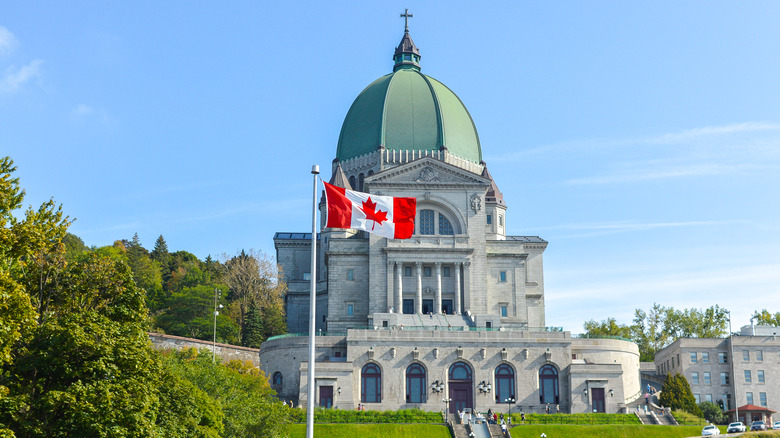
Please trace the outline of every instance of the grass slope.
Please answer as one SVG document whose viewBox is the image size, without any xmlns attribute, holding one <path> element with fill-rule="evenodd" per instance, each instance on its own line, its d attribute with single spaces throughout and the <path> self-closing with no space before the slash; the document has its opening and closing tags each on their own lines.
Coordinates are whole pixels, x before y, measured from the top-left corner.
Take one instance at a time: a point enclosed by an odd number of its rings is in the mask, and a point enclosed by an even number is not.
<svg viewBox="0 0 780 438">
<path fill-rule="evenodd" d="M 597 438 L 680 438 L 696 436 L 700 436 L 701 426 L 668 426 L 646 425 L 522 425 L 510 429 L 512 438 L 529 437 L 538 437 L 544 432 L 549 438 L 560 437 Z"/>
<path fill-rule="evenodd" d="M 416 438 L 420 437 L 431 438 L 451 438 L 448 429 L 442 425 L 393 424 L 315 424 L 314 429 L 316 438 Z M 306 424 L 292 424 L 289 428 L 290 433 L 289 438 L 306 438 Z"/>
</svg>

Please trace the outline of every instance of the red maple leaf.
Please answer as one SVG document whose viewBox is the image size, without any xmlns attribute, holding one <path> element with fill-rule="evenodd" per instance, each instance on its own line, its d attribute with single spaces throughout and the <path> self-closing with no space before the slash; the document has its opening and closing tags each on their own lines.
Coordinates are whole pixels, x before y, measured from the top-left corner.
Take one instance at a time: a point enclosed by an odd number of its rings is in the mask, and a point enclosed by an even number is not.
<svg viewBox="0 0 780 438">
<path fill-rule="evenodd" d="M 372 231 L 377 223 L 381 225 L 383 221 L 387 220 L 387 211 L 376 210 L 377 203 L 372 201 L 369 196 L 368 200 L 362 203 L 362 209 L 365 215 L 367 220 L 371 220 L 375 222 L 372 226 Z"/>
</svg>

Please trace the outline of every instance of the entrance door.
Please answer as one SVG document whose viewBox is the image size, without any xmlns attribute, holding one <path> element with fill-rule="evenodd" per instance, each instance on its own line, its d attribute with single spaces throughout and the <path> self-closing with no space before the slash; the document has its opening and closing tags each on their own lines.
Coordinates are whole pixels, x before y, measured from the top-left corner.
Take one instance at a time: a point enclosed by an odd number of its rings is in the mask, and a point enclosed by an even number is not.
<svg viewBox="0 0 780 438">
<path fill-rule="evenodd" d="M 605 411 L 605 399 L 604 388 L 592 388 L 591 391 L 593 407 L 593 412 L 604 413 Z"/>
<path fill-rule="evenodd" d="M 442 300 L 442 307 L 443 312 L 449 315 L 453 315 L 453 301 L 451 300 Z"/>
<path fill-rule="evenodd" d="M 455 413 L 458 411 L 463 411 L 467 408 L 473 409 L 471 390 L 471 383 L 450 382 L 449 386 L 450 396 L 452 400 L 450 404 L 450 413 Z"/>
<path fill-rule="evenodd" d="M 422 306 L 422 310 L 423 314 L 433 313 L 433 300 L 428 299 L 424 299 L 423 302 Z"/>
<path fill-rule="evenodd" d="M 414 314 L 414 300 L 412 299 L 403 299 L 403 304 L 402 313 L 405 314 Z"/>
<path fill-rule="evenodd" d="M 319 406 L 323 408 L 331 408 L 333 404 L 333 386 L 319 386 L 320 395 Z"/>
</svg>

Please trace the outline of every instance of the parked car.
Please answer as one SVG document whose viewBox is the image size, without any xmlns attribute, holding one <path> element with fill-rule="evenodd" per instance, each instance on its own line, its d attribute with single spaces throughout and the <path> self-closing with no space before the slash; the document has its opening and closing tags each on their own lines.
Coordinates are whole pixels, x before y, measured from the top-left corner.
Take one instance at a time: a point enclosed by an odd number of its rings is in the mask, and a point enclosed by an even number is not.
<svg viewBox="0 0 780 438">
<path fill-rule="evenodd" d="M 720 435 L 720 431 L 717 426 L 713 425 L 706 425 L 702 430 L 702 436 L 709 436 Z"/>
<path fill-rule="evenodd" d="M 780 421 L 775 421 L 772 426 L 772 429 L 779 430 L 780 428 Z"/>
<path fill-rule="evenodd" d="M 750 430 L 753 431 L 763 431 L 767 430 L 766 422 L 762 421 L 752 421 Z"/>
<path fill-rule="evenodd" d="M 741 422 L 733 422 L 728 425 L 727 429 L 727 433 L 742 432 L 746 432 L 746 426 Z"/>
</svg>

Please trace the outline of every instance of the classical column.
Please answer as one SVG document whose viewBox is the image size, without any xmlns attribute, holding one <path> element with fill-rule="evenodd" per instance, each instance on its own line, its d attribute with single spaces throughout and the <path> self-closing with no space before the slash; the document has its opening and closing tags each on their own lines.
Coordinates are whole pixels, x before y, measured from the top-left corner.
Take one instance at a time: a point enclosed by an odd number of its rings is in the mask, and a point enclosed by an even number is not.
<svg viewBox="0 0 780 438">
<path fill-rule="evenodd" d="M 399 313 L 403 313 L 402 283 L 403 265 L 400 261 L 395 263 L 396 273 L 395 295 L 394 304 L 395 308 L 395 312 Z"/>
<path fill-rule="evenodd" d="M 417 289 L 415 307 L 417 314 L 422 314 L 422 262 L 415 262 L 416 269 L 417 283 Z"/>
<path fill-rule="evenodd" d="M 455 287 L 455 299 L 454 308 L 455 306 L 454 313 L 459 316 L 462 312 L 461 299 L 461 265 L 463 265 L 459 262 L 454 265 L 455 277 L 456 284 Z"/>
<path fill-rule="evenodd" d="M 434 306 L 434 313 L 442 313 L 442 293 L 441 289 L 442 285 L 441 276 L 441 263 L 436 261 L 435 266 L 436 282 L 436 286 Z"/>
</svg>

